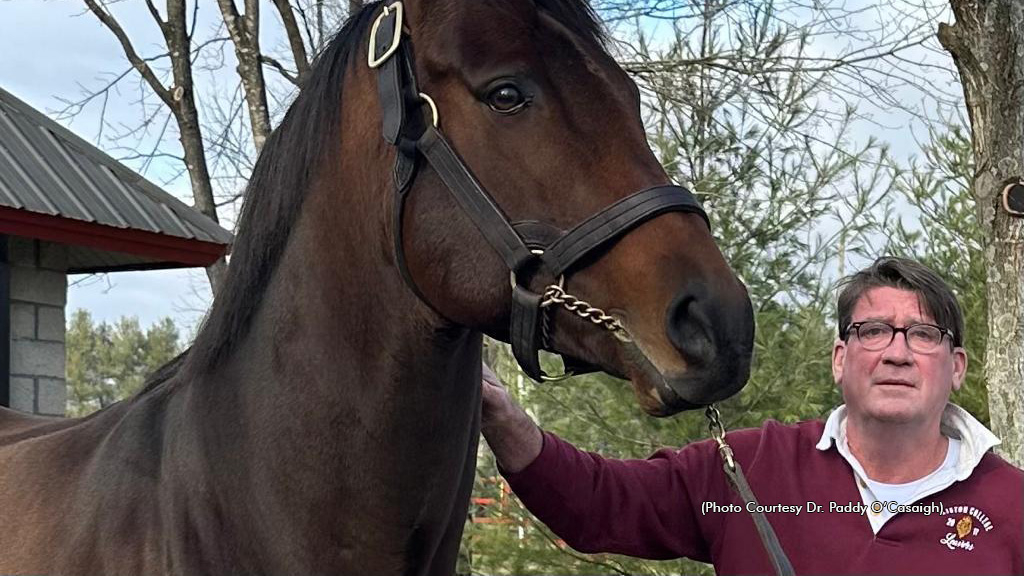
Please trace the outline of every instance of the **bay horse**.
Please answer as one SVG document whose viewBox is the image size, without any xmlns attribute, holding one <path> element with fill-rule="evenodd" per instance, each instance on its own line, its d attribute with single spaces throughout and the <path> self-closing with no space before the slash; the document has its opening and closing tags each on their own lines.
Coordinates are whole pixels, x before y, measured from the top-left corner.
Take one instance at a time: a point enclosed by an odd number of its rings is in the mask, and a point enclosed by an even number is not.
<svg viewBox="0 0 1024 576">
<path fill-rule="evenodd" d="M 728 397 L 749 377 L 754 322 L 747 292 L 723 259 L 699 206 L 670 181 L 646 142 L 637 87 L 606 51 L 599 22 L 583 0 L 405 0 L 403 5 L 370 3 L 349 20 L 322 54 L 306 84 L 263 149 L 250 181 L 227 278 L 191 348 L 159 372 L 133 397 L 82 419 L 43 419 L 0 409 L 0 573 L 73 575 L 230 574 L 294 574 L 451 575 L 473 484 L 479 425 L 482 333 L 515 344 L 528 371 L 537 345 L 631 381 L 640 406 L 661 417 Z M 537 341 L 536 291 L 559 277 L 563 287 L 629 333 L 625 339 L 564 307 L 547 308 L 543 339 Z M 531 226 L 555 245 L 531 263 L 536 242 L 517 242 Z"/>
</svg>

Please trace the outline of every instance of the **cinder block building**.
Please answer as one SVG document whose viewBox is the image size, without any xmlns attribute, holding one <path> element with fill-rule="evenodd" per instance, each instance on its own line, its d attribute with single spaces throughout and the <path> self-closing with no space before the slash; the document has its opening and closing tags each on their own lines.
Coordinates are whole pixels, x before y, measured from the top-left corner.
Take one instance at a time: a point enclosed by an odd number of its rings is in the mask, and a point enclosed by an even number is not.
<svg viewBox="0 0 1024 576">
<path fill-rule="evenodd" d="M 209 266 L 228 251 L 233 236 L 211 219 L 188 206 L 4 90 L 0 88 L 0 341 L 6 337 L 9 347 L 0 346 L 0 406 L 43 415 L 64 415 L 66 399 L 65 338 L 65 309 L 69 274 Z"/>
</svg>

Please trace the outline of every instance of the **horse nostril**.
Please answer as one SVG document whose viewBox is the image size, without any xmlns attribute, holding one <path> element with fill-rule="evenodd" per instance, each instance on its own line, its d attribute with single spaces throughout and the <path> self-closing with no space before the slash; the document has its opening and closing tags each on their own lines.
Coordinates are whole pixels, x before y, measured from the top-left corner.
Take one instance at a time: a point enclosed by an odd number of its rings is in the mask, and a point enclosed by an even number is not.
<svg viewBox="0 0 1024 576">
<path fill-rule="evenodd" d="M 667 313 L 667 334 L 670 341 L 680 352 L 688 363 L 697 366 L 705 366 L 713 360 L 716 354 L 711 322 L 707 313 L 707 298 L 702 298 L 692 290 L 685 290 L 669 305 Z"/>
<path fill-rule="evenodd" d="M 731 396 L 744 386 L 749 377 L 752 358 L 754 333 L 754 316 L 751 302 L 739 284 L 717 286 L 704 282 L 690 281 L 677 295 L 667 309 L 666 328 L 668 338 L 688 365 L 685 373 L 669 384 L 681 399 L 693 404 L 708 404 Z"/>
</svg>

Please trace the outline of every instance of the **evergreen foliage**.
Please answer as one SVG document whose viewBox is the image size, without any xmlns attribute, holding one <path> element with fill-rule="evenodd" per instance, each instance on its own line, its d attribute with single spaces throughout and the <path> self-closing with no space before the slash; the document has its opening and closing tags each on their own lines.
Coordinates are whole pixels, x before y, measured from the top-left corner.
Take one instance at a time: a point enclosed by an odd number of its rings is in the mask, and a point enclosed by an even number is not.
<svg viewBox="0 0 1024 576">
<path fill-rule="evenodd" d="M 128 397 L 139 389 L 147 376 L 173 358 L 181 351 L 178 329 L 170 318 L 163 318 L 143 332 L 137 317 L 123 317 L 112 325 L 105 322 L 95 324 L 90 313 L 79 308 L 71 316 L 66 335 L 68 401 L 67 412 L 68 416 L 83 416 Z"/>
</svg>

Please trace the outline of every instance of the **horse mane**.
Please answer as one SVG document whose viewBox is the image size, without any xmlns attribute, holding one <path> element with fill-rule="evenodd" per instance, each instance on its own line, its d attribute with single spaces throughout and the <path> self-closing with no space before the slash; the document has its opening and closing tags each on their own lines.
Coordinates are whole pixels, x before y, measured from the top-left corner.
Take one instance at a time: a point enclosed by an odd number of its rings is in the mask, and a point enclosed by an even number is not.
<svg viewBox="0 0 1024 576">
<path fill-rule="evenodd" d="M 345 76 L 352 59 L 368 36 L 368 31 L 381 1 L 365 5 L 347 21 L 317 58 L 306 81 L 280 124 L 265 142 L 248 183 L 228 273 L 191 347 L 159 369 L 148 378 L 138 396 L 172 380 L 183 369 L 202 372 L 214 367 L 245 334 L 251 319 L 280 260 L 308 189 L 316 175 L 315 168 L 336 152 L 340 141 L 341 106 Z M 576 34 L 593 41 L 604 49 L 606 37 L 599 19 L 586 0 L 535 0 L 539 10 L 545 11 Z"/>
</svg>

